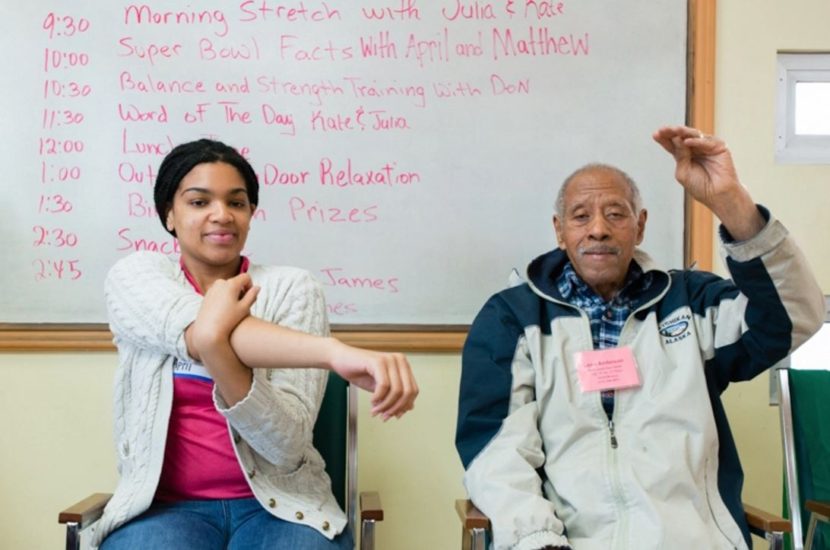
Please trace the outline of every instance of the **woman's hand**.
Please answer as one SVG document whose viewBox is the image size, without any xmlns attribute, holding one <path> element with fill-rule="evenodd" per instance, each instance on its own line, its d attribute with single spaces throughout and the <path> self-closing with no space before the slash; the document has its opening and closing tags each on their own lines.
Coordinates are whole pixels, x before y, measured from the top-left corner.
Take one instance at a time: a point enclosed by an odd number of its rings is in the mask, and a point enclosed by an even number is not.
<svg viewBox="0 0 830 550">
<path fill-rule="evenodd" d="M 403 354 L 378 352 L 352 347 L 332 339 L 334 345 L 329 362 L 332 370 L 351 383 L 365 390 L 372 392 L 371 402 L 372 406 L 371 412 L 373 416 L 380 415 L 386 420 L 394 416 L 398 418 L 408 411 L 414 408 L 414 402 L 418 395 L 419 389 L 407 359 Z"/>
<path fill-rule="evenodd" d="M 196 319 L 187 329 L 185 333 L 189 354 L 195 359 L 199 360 L 205 349 L 215 346 L 219 343 L 227 343 L 232 332 L 242 320 L 250 315 L 250 309 L 257 297 L 260 288 L 253 285 L 250 277 L 247 273 L 243 273 L 226 280 L 219 279 L 212 284 L 205 294 Z"/>
</svg>

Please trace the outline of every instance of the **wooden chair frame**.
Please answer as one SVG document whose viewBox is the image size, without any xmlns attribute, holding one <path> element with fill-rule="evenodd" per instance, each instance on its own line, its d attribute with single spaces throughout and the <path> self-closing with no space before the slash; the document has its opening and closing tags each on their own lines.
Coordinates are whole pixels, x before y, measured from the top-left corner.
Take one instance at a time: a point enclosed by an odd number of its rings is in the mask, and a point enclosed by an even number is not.
<svg viewBox="0 0 830 550">
<path fill-rule="evenodd" d="M 345 511 L 354 536 L 357 541 L 356 525 L 360 520 L 360 550 L 373 550 L 375 546 L 375 524 L 384 518 L 379 492 L 360 492 L 358 505 L 357 480 L 357 411 L 358 389 L 351 385 L 347 385 L 347 451 L 346 494 Z M 108 493 L 95 493 L 61 511 L 58 517 L 58 523 L 66 525 L 66 538 L 65 549 L 70 550 L 79 550 L 81 546 L 81 533 L 100 518 L 107 503 L 112 495 Z"/>
<path fill-rule="evenodd" d="M 480 511 L 470 500 L 461 499 L 455 501 L 455 508 L 462 525 L 462 550 L 485 550 L 486 533 L 490 530 L 490 519 Z M 791 525 L 790 521 L 745 504 L 744 508 L 747 520 L 753 533 L 764 537 L 769 543 L 769 550 L 783 550 L 783 534 L 791 531 Z"/>
<path fill-rule="evenodd" d="M 812 550 L 814 538 L 818 522 L 830 523 L 830 503 L 807 500 L 805 504 L 807 510 L 811 511 L 811 515 L 806 538 L 805 546 L 805 550 Z"/>
</svg>

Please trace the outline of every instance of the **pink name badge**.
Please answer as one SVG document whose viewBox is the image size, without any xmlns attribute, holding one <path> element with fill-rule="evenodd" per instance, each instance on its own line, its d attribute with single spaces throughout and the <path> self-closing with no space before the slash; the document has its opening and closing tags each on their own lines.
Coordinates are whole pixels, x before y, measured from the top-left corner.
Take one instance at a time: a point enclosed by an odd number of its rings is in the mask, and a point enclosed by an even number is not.
<svg viewBox="0 0 830 550">
<path fill-rule="evenodd" d="M 574 356 L 580 385 L 582 392 L 586 392 L 628 388 L 641 385 L 636 364 L 631 348 L 625 346 L 615 348 L 578 352 Z"/>
</svg>

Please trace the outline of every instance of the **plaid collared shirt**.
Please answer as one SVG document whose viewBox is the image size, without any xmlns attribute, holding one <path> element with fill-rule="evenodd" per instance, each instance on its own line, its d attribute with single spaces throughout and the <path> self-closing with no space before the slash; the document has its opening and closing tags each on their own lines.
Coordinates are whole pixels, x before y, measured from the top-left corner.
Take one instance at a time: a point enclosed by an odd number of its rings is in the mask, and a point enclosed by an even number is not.
<svg viewBox="0 0 830 550">
<path fill-rule="evenodd" d="M 651 273 L 644 274 L 641 267 L 634 261 L 632 261 L 621 290 L 607 301 L 599 295 L 584 281 L 578 275 L 570 262 L 566 263 L 556 282 L 558 289 L 565 300 L 585 312 L 589 317 L 594 349 L 603 349 L 617 346 L 623 326 L 634 308 L 635 296 L 645 291 L 651 286 L 653 278 Z M 614 390 L 602 391 L 603 406 L 610 420 L 613 413 Z"/>
</svg>

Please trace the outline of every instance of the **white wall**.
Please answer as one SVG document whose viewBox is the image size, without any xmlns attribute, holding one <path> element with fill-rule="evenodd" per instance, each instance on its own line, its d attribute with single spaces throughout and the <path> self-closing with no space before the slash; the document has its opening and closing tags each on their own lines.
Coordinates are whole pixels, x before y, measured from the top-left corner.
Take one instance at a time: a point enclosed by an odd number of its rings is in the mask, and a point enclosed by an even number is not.
<svg viewBox="0 0 830 550">
<path fill-rule="evenodd" d="M 785 224 L 801 245 L 816 273 L 825 295 L 830 293 L 830 262 L 827 244 L 830 233 L 830 217 L 826 214 L 830 199 L 830 166 L 777 165 L 774 160 L 776 69 L 776 54 L 779 50 L 830 51 L 830 33 L 826 30 L 830 17 L 830 3 L 824 0 L 762 1 L 722 0 L 718 4 L 717 20 L 715 121 L 716 131 L 726 140 L 733 152 L 742 182 L 748 187 L 756 201 L 766 205 Z M 781 511 L 782 469 L 779 422 L 776 409 L 767 406 L 768 376 L 762 376 L 749 383 L 733 385 L 726 393 L 725 402 L 746 475 L 744 501 L 774 512 Z"/>
</svg>

